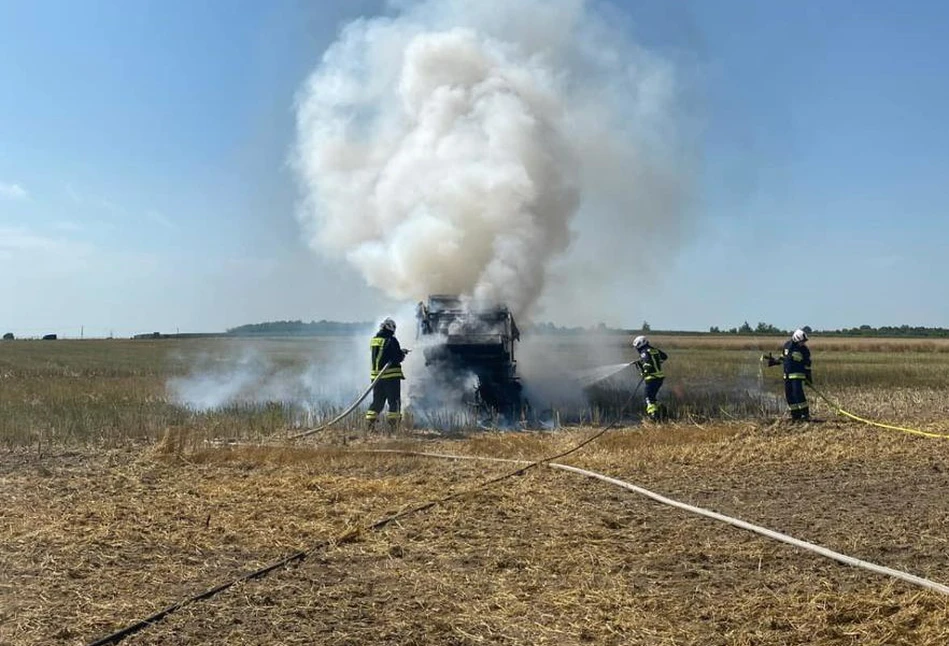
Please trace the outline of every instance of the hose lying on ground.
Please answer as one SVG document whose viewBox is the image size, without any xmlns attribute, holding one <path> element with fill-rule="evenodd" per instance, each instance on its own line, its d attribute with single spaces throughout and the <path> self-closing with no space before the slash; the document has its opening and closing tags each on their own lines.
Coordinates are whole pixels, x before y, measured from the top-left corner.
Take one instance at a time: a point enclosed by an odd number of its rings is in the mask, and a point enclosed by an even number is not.
<svg viewBox="0 0 949 646">
<path fill-rule="evenodd" d="M 930 432 L 887 424 L 877 422 L 860 417 L 843 409 L 832 401 L 821 391 L 811 384 L 806 384 L 810 389 L 836 413 L 862 423 L 873 426 L 933 438 L 949 439 L 949 435 Z"/>
<path fill-rule="evenodd" d="M 351 413 L 368 395 L 390 364 L 387 362 L 379 372 L 379 375 L 374 379 L 363 393 L 345 410 L 333 419 L 319 427 L 294 434 L 286 438 L 288 440 L 294 440 L 320 432 L 330 427 Z M 629 404 L 635 396 L 643 382 L 642 377 L 632 392 L 626 403 L 620 411 L 619 420 L 621 418 Z"/>
<path fill-rule="evenodd" d="M 146 618 L 131 624 L 106 636 L 91 642 L 87 646 L 111 646 L 159 622 L 188 605 L 211 598 L 237 584 L 261 578 L 279 569 L 305 560 L 318 551 L 334 545 L 339 545 L 355 541 L 363 532 L 380 529 L 407 517 L 453 500 L 458 499 L 519 475 L 546 462 L 561 458 L 575 452 L 600 437 L 618 424 L 641 384 L 642 379 L 620 411 L 617 420 L 567 450 L 552 456 L 528 463 L 500 476 L 482 481 L 460 491 L 407 508 L 369 524 L 356 527 L 331 540 L 323 540 L 307 549 L 298 551 L 275 562 L 170 605 Z M 330 423 L 305 434 L 315 432 L 332 424 Z M 351 408 L 355 407 L 365 396 L 367 391 Z M 511 461 L 521 463 L 527 461 Z"/>
<path fill-rule="evenodd" d="M 304 431 L 290 436 L 285 439 L 293 440 L 320 432 L 330 427 L 348 415 L 367 397 L 390 364 L 386 363 L 364 392 L 349 407 L 336 417 L 330 421 L 317 428 Z"/>
<path fill-rule="evenodd" d="M 949 586 L 909 573 L 855 558 L 791 536 L 709 510 L 671 499 L 630 483 L 591 471 L 546 460 L 541 463 L 534 463 L 529 466 L 540 464 L 546 467 L 573 473 L 602 481 L 642 495 L 660 503 L 715 520 L 809 551 L 850 566 L 889 576 L 949 596 Z M 456 460 L 482 460 L 515 463 L 524 463 L 528 461 L 489 457 L 420 452 L 388 449 L 382 450 L 356 451 L 362 453 L 389 453 Z"/>
</svg>

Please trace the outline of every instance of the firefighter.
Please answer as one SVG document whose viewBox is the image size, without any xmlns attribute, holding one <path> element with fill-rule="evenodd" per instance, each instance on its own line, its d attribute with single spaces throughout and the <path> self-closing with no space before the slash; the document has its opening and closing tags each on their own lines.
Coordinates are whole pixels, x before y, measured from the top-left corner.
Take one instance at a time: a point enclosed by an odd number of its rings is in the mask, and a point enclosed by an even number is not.
<svg viewBox="0 0 949 646">
<path fill-rule="evenodd" d="M 423 301 L 419 301 L 416 307 L 416 317 L 417 321 L 416 340 L 421 335 L 427 335 L 432 333 L 429 309 Z"/>
<path fill-rule="evenodd" d="M 370 342 L 371 365 L 370 379 L 375 380 L 372 402 L 365 416 L 370 430 L 373 428 L 385 405 L 388 404 L 388 411 L 386 417 L 390 430 L 394 432 L 402 418 L 401 409 L 401 382 L 404 378 L 401 363 L 409 351 L 402 349 L 395 335 L 396 323 L 392 318 L 386 318 L 381 324 L 379 330 Z"/>
<path fill-rule="evenodd" d="M 806 345 L 808 338 L 807 328 L 795 330 L 790 339 L 783 346 L 782 356 L 776 359 L 770 353 L 762 358 L 767 360 L 768 366 L 783 365 L 784 375 L 785 394 L 788 407 L 792 420 L 799 421 L 810 421 L 809 408 L 804 389 L 804 384 L 812 384 L 812 378 L 810 351 Z"/>
<path fill-rule="evenodd" d="M 640 357 L 639 361 L 635 362 L 641 373 L 645 386 L 646 415 L 653 421 L 660 422 L 661 408 L 657 400 L 658 393 L 664 381 L 664 374 L 662 370 L 662 363 L 668 359 L 668 355 L 658 348 L 652 347 L 645 336 L 641 335 L 634 338 L 633 345 Z"/>
</svg>

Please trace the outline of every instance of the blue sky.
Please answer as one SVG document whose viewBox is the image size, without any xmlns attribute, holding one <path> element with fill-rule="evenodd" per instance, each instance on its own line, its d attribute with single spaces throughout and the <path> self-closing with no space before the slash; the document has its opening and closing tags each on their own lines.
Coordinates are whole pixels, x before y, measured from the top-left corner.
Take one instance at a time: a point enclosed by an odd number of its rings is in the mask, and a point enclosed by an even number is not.
<svg viewBox="0 0 949 646">
<path fill-rule="evenodd" d="M 156 330 L 209 331 L 266 319 L 373 319 L 392 306 L 351 271 L 307 250 L 294 217 L 298 189 L 286 162 L 294 137 L 293 96 L 344 22 L 382 10 L 382 2 L 112 0 L 95 2 L 0 0 L 0 329 L 26 335 L 55 331 L 65 335 L 121 335 Z M 693 225 L 652 276 L 629 282 L 602 311 L 582 312 L 550 302 L 546 318 L 565 324 L 635 325 L 646 318 L 654 327 L 694 329 L 767 321 L 783 327 L 902 324 L 949 326 L 949 244 L 949 40 L 949 5 L 936 2 L 675 2 L 654 0 L 613 2 L 630 15 L 634 40 L 674 62 L 686 90 L 687 111 L 698 122 L 699 175 L 694 178 Z"/>
</svg>

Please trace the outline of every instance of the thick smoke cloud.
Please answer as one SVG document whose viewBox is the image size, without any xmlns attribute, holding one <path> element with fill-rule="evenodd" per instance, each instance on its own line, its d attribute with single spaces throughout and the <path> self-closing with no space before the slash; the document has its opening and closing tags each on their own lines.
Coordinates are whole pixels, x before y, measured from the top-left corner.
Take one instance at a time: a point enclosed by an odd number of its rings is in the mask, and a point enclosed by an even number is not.
<svg viewBox="0 0 949 646">
<path fill-rule="evenodd" d="M 477 301 L 506 303 L 522 318 L 530 318 L 549 281 L 554 262 L 584 235 L 595 241 L 612 273 L 622 265 L 629 271 L 649 260 L 633 252 L 610 258 L 624 235 L 635 232 L 640 249 L 678 229 L 682 215 L 672 102 L 676 89 L 671 67 L 630 43 L 615 16 L 603 17 L 594 4 L 578 0 L 433 0 L 400 3 L 395 16 L 360 20 L 346 26 L 300 92 L 297 109 L 298 133 L 295 162 L 304 193 L 299 216 L 313 248 L 353 264 L 370 284 L 397 300 L 419 300 L 431 293 L 461 293 Z"/>
</svg>

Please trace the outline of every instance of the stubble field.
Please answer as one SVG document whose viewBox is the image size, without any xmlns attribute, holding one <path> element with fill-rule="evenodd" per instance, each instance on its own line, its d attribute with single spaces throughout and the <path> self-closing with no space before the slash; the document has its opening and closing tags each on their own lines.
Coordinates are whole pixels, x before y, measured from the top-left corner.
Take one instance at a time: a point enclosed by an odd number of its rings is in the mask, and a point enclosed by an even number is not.
<svg viewBox="0 0 949 646">
<path fill-rule="evenodd" d="M 0 347 L 0 644 L 87 644 L 165 608 L 291 555 L 293 563 L 184 607 L 122 641 L 126 644 L 941 644 L 949 642 L 949 597 L 662 504 L 624 489 L 542 465 L 519 472 L 524 464 L 419 456 L 418 452 L 528 460 L 559 454 L 604 429 L 602 425 L 505 432 L 475 429 L 446 437 L 412 427 L 395 436 L 366 436 L 353 421 L 295 444 L 261 441 L 336 410 L 316 404 L 305 421 L 293 404 L 255 402 L 195 413 L 168 400 L 167 380 L 190 372 L 190 357 L 234 354 L 231 341 L 147 341 L 13 342 Z M 675 419 L 661 426 L 642 426 L 632 417 L 560 461 L 611 476 L 673 499 L 732 516 L 848 555 L 949 584 L 948 439 L 877 428 L 846 420 L 812 397 L 813 412 L 824 422 L 793 426 L 778 415 L 781 384 L 776 370 L 759 372 L 758 355 L 779 348 L 783 339 L 658 337 L 653 341 L 671 354 L 663 395 Z M 812 343 L 817 386 L 855 415 L 937 434 L 949 433 L 949 342 L 815 339 Z M 276 371 L 334 355 L 330 340 L 263 341 L 259 347 Z M 551 339 L 550 354 L 581 366 L 586 354 L 564 339 Z M 630 358 L 618 343 L 616 361 Z"/>
</svg>

